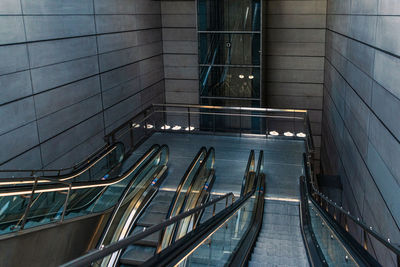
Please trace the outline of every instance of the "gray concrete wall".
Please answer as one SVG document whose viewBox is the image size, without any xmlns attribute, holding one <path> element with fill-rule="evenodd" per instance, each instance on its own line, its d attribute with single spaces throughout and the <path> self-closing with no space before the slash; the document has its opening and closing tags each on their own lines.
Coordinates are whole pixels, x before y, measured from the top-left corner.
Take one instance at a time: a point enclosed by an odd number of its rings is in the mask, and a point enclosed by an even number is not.
<svg viewBox="0 0 400 267">
<path fill-rule="evenodd" d="M 263 0 L 263 102 L 267 107 L 282 108 L 293 108 L 310 110 L 311 125 L 317 150 L 316 157 L 316 166 L 319 166 L 319 149 L 321 141 L 321 125 L 323 96 L 325 41 L 326 13 L 326 0 L 298 1 L 276 0 Z"/>
<path fill-rule="evenodd" d="M 161 11 L 160 2 L 148 0 L 35 0 L 0 0 L 0 148 L 0 168 L 18 168 L 22 162 L 24 168 L 59 167 L 70 166 L 103 145 L 103 135 L 150 103 L 164 101 L 164 80 Z"/>
<path fill-rule="evenodd" d="M 391 0 L 328 0 L 326 44 L 323 126 L 322 131 L 322 167 L 326 174 L 341 174 L 344 189 L 343 194 L 343 206 L 355 215 L 360 217 L 385 237 L 391 239 L 393 243 L 400 243 L 400 207 L 399 203 L 400 187 L 400 77 L 400 2 Z M 381 259 L 386 261 L 385 266 L 395 265 L 394 259 L 382 253 L 380 247 L 373 243 L 372 252 L 378 254 Z M 356 234 L 361 240 L 361 233 Z M 369 239 L 367 244 L 372 248 Z"/>
<path fill-rule="evenodd" d="M 164 62 L 166 103 L 174 103 L 199 104 L 199 88 L 198 65 L 198 49 L 196 24 L 197 20 L 196 15 L 196 1 L 191 0 L 187 1 L 161 1 L 162 21 Z"/>
</svg>

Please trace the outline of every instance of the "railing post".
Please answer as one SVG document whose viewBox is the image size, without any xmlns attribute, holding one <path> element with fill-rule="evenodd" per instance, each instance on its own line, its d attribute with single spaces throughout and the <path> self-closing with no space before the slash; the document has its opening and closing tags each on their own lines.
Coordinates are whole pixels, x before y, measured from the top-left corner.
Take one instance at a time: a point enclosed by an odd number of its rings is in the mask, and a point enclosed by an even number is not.
<svg viewBox="0 0 400 267">
<path fill-rule="evenodd" d="M 21 225 L 20 230 L 24 229 L 25 224 L 27 219 L 28 214 L 33 201 L 34 193 L 37 185 L 38 179 L 37 175 L 35 178 L 35 180 L 32 189 L 31 195 L 28 203 L 24 213 L 23 218 Z"/>
<path fill-rule="evenodd" d="M 133 130 L 133 121 L 130 121 L 130 144 L 132 149 L 134 147 L 134 143 Z"/>
<path fill-rule="evenodd" d="M 191 130 L 191 122 L 190 111 L 190 107 L 187 108 L 188 118 L 188 124 L 189 134 Z"/>
<path fill-rule="evenodd" d="M 60 222 L 63 222 L 64 221 L 64 217 L 66 212 L 68 202 L 71 190 L 72 185 L 70 182 L 69 187 L 67 192 L 66 199 L 64 204 L 64 208 L 61 216 Z"/>
<path fill-rule="evenodd" d="M 240 114 L 239 118 L 240 122 L 239 120 L 240 132 L 240 137 L 242 137 L 242 111 L 241 113 L 242 109 L 240 107 L 240 112 L 239 116 Z"/>
<path fill-rule="evenodd" d="M 213 117 L 213 132 L 215 136 L 216 128 L 216 123 L 215 119 L 216 121 L 216 116 L 214 112 Z"/>
</svg>

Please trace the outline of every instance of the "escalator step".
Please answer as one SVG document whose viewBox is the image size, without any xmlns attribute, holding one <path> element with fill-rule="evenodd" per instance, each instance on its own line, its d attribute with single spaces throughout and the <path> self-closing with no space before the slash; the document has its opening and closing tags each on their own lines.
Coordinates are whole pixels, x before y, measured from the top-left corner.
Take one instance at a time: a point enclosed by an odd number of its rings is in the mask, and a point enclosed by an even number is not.
<svg viewBox="0 0 400 267">
<path fill-rule="evenodd" d="M 138 221 L 137 225 L 140 226 L 149 227 L 153 225 L 161 223 L 166 217 L 166 212 L 145 212 Z"/>
<path fill-rule="evenodd" d="M 132 265 L 135 266 L 139 265 L 143 263 L 153 256 L 155 252 L 155 248 L 151 247 L 141 246 L 136 245 L 134 246 L 129 246 L 121 257 L 120 260 L 120 264 Z"/>
</svg>

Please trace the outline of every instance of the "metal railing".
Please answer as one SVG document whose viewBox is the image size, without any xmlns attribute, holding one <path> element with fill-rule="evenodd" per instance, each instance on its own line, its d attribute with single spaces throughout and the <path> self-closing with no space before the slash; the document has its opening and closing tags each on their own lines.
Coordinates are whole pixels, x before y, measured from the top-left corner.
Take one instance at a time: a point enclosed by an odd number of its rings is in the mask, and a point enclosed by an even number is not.
<svg viewBox="0 0 400 267">
<path fill-rule="evenodd" d="M 241 136 L 257 136 L 273 138 L 277 138 L 281 137 L 306 140 L 307 148 L 311 154 L 314 150 L 314 143 L 312 137 L 309 115 L 308 110 L 237 107 L 214 106 L 198 105 L 174 104 L 153 104 L 127 121 L 105 136 L 105 141 L 111 144 L 117 141 L 123 142 L 128 152 L 133 150 L 154 133 L 159 132 L 211 134 L 229 134 Z"/>
</svg>

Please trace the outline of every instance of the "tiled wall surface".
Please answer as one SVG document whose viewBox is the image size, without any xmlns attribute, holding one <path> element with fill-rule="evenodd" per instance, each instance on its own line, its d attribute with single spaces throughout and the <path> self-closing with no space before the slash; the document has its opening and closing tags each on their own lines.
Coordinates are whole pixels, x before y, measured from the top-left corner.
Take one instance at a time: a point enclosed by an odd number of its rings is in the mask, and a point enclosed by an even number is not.
<svg viewBox="0 0 400 267">
<path fill-rule="evenodd" d="M 198 49 L 196 23 L 196 1 L 192 0 L 186 1 L 167 1 L 161 1 L 163 36 L 164 67 L 165 77 L 165 94 L 167 103 L 175 103 L 198 104 L 199 100 L 198 59 Z"/>
<path fill-rule="evenodd" d="M 400 23 L 400 2 L 396 0 L 329 0 L 327 12 L 326 54 L 325 69 L 324 104 L 322 135 L 322 164 L 325 174 L 341 174 L 344 191 L 343 195 L 344 207 L 376 229 L 384 236 L 391 239 L 393 243 L 400 243 L 400 207 L 399 203 L 400 189 L 400 37 L 399 33 Z M 374 244 L 372 251 L 388 261 L 386 266 L 396 265 L 394 259 L 381 253 L 378 245 Z"/>
<path fill-rule="evenodd" d="M 59 167 L 66 167 L 81 159 L 103 145 L 103 135 L 152 102 L 164 102 L 164 81 L 161 10 L 160 2 L 148 0 L 18 0 L 0 0 L 0 148 L 0 168 L 17 168 L 22 162 L 24 168 Z"/>
<path fill-rule="evenodd" d="M 310 110 L 310 116 L 315 143 L 317 150 L 316 156 L 317 161 L 315 166 L 319 166 L 319 149 L 321 141 L 321 125 L 323 96 L 325 41 L 326 13 L 326 0 L 263 0 L 263 66 L 264 70 L 263 79 L 263 101 L 268 107 L 305 109 Z"/>
</svg>

